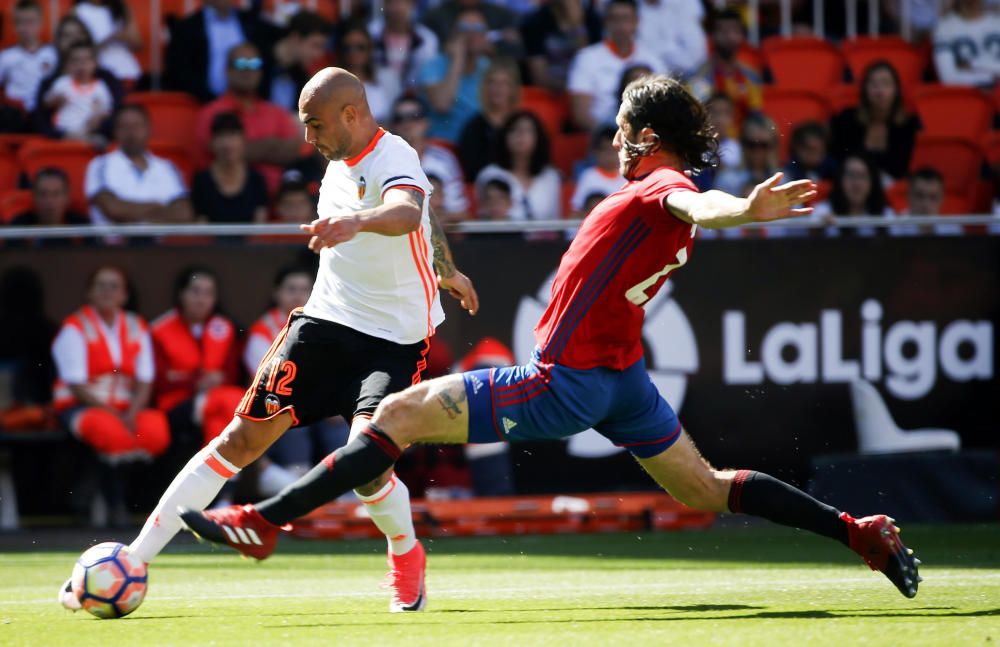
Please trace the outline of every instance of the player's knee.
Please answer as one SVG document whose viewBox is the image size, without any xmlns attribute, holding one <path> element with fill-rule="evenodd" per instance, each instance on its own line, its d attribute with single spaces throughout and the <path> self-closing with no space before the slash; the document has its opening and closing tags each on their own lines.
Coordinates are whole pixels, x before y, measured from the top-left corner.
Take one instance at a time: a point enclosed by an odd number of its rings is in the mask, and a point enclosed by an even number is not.
<svg viewBox="0 0 1000 647">
<path fill-rule="evenodd" d="M 273 432 L 274 420 L 260 421 L 253 421 L 234 417 L 218 437 L 218 449 L 222 456 L 238 467 L 242 468 L 256 460 L 270 445 L 275 437 Z"/>
<path fill-rule="evenodd" d="M 401 393 L 393 394 L 387 397 L 380 403 L 372 422 L 402 447 L 419 441 L 420 426 L 419 422 L 421 403 L 420 395 L 411 389 Z"/>
</svg>

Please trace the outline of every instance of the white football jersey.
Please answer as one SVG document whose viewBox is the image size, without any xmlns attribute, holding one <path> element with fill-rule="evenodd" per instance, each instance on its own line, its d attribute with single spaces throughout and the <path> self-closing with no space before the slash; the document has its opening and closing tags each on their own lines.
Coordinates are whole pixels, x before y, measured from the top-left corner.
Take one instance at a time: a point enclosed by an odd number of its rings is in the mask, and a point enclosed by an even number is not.
<svg viewBox="0 0 1000 647">
<path fill-rule="evenodd" d="M 412 187 L 426 194 L 419 230 L 403 236 L 388 236 L 371 233 L 359 233 L 352 240 L 321 251 L 319 273 L 310 298 L 304 309 L 305 314 L 342 324 L 363 333 L 401 344 L 412 344 L 428 338 L 445 318 L 439 298 L 431 244 L 431 232 L 428 209 L 431 186 L 422 170 L 417 153 L 401 138 L 381 129 L 359 156 L 347 160 L 330 162 L 321 185 L 318 206 L 318 217 L 327 217 L 340 212 L 370 209 L 383 204 L 383 195 L 390 188 Z"/>
</svg>

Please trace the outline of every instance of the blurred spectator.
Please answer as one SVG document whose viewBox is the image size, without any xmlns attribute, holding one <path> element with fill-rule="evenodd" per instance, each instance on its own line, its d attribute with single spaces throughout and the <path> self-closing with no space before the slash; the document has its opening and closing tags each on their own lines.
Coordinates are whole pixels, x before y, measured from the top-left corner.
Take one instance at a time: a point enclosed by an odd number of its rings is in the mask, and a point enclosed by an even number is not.
<svg viewBox="0 0 1000 647">
<path fill-rule="evenodd" d="M 933 33 L 934 57 L 938 76 L 942 83 L 992 88 L 1000 74 L 1000 59 L 997 54 L 997 43 L 1000 39 L 1000 15 L 987 10 L 983 0 L 955 0 L 953 11 L 940 20 Z"/>
<path fill-rule="evenodd" d="M 705 63 L 707 56 L 707 40 L 702 24 L 705 13 L 701 0 L 637 0 L 639 20 L 637 42 L 648 51 L 658 55 L 662 67 L 671 75 L 681 77 L 689 76 Z"/>
<path fill-rule="evenodd" d="M 889 2 L 882 5 L 888 12 L 893 22 L 902 26 L 903 14 L 903 5 L 909 5 L 909 19 L 912 36 L 914 42 L 922 43 L 930 39 L 933 30 L 939 19 L 941 7 L 943 3 L 938 0 L 898 0 L 894 2 Z"/>
<path fill-rule="evenodd" d="M 471 473 L 474 493 L 478 496 L 508 496 L 514 494 L 511 460 L 508 443 L 494 443 L 492 444 L 470 445 L 465 446 L 465 454 Z M 484 337 L 472 349 L 459 363 L 457 369 L 462 372 L 514 365 L 515 361 L 512 351 L 500 341 L 490 337 Z"/>
<path fill-rule="evenodd" d="M 174 280 L 173 307 L 152 322 L 151 331 L 156 363 L 155 394 L 156 405 L 168 418 L 173 439 L 195 451 L 220 434 L 231 419 L 245 392 L 238 384 L 238 344 L 236 328 L 229 319 L 219 314 L 218 299 L 219 286 L 217 276 L 204 266 L 183 269 Z"/>
<path fill-rule="evenodd" d="M 816 204 L 812 217 L 816 220 L 824 220 L 832 224 L 832 217 L 882 216 L 890 218 L 893 214 L 887 205 L 878 170 L 874 163 L 858 155 L 850 155 L 844 159 L 834 182 L 829 199 Z M 870 237 L 880 233 L 876 227 L 863 226 L 843 229 L 844 235 Z M 827 235 L 835 236 L 841 234 L 835 225 L 827 228 Z"/>
<path fill-rule="evenodd" d="M 482 184 L 479 197 L 480 207 L 479 219 L 493 221 L 506 221 L 512 219 L 513 204 L 511 184 L 501 179 L 492 179 Z"/>
<path fill-rule="evenodd" d="M 500 58 L 493 61 L 485 73 L 479 91 L 481 110 L 470 118 L 461 132 L 458 142 L 459 157 L 465 177 L 471 179 L 475 178 L 481 170 L 495 158 L 498 145 L 498 134 L 503 124 L 517 108 L 521 99 L 521 80 L 517 65 L 509 59 Z"/>
<path fill-rule="evenodd" d="M 261 50 L 267 51 L 273 37 L 273 28 L 259 19 L 253 10 L 239 10 L 237 0 L 204 0 L 202 8 L 171 26 L 169 41 L 164 59 L 165 68 L 163 81 L 165 89 L 187 92 L 205 103 L 222 94 L 227 90 L 227 72 L 231 63 L 229 56 L 231 49 L 245 42 L 253 43 Z"/>
<path fill-rule="evenodd" d="M 232 48 L 228 54 L 227 81 L 227 90 L 225 94 L 203 107 L 198 114 L 195 127 L 196 140 L 202 144 L 202 165 L 208 166 L 211 135 L 211 125 L 215 115 L 224 112 L 235 112 L 241 120 L 246 136 L 246 158 L 265 178 L 269 192 L 273 193 L 279 184 L 284 164 L 289 164 L 295 160 L 301 147 L 301 130 L 284 109 L 277 105 L 260 99 L 257 94 L 262 78 L 262 61 L 258 49 L 250 43 L 243 43 Z"/>
<path fill-rule="evenodd" d="M 135 82 L 143 72 L 133 52 L 141 48 L 142 40 L 139 30 L 129 9 L 123 0 L 76 0 L 73 12 L 85 25 L 98 49 L 98 63 L 121 80 Z"/>
<path fill-rule="evenodd" d="M 50 346 L 58 328 L 45 312 L 45 296 L 41 279 L 35 271 L 25 266 L 12 266 L 5 269 L 0 277 L 0 362 L 11 374 L 10 392 L 6 394 L 15 405 L 43 405 L 51 402 L 52 384 L 55 376 Z M 4 420 L 5 425 L 11 421 L 5 415 Z"/>
<path fill-rule="evenodd" d="M 65 73 L 58 77 L 43 97 L 44 106 L 53 112 L 53 130 L 63 137 L 87 141 L 100 146 L 105 142 L 99 131 L 102 124 L 112 113 L 116 106 L 110 89 L 96 74 L 97 68 L 96 53 L 92 45 L 78 42 L 69 49 L 65 66 Z"/>
<path fill-rule="evenodd" d="M 739 168 L 742 164 L 742 149 L 738 138 L 739 132 L 735 125 L 735 111 L 732 99 L 724 93 L 716 92 L 704 103 L 711 124 L 718 137 L 718 166 L 703 169 L 691 179 L 703 192 L 714 187 L 716 175 L 725 169 L 732 169 Z"/>
<path fill-rule="evenodd" d="M 744 120 L 741 133 L 742 162 L 739 166 L 722 168 L 717 174 L 714 188 L 739 196 L 746 196 L 752 188 L 772 175 L 779 170 L 778 155 L 778 134 L 774 123 L 763 114 L 754 114 Z"/>
<path fill-rule="evenodd" d="M 511 187 L 513 205 L 510 218 L 517 220 L 536 220 L 557 219 L 561 217 L 561 183 L 559 174 L 549 163 L 549 139 L 540 120 L 533 113 L 519 110 L 507 119 L 499 135 L 500 145 L 495 163 L 484 168 L 476 179 L 477 187 L 482 187 L 491 180 L 500 179 L 508 183 Z"/>
<path fill-rule="evenodd" d="M 443 196 L 444 190 L 444 185 L 442 179 L 431 173 L 427 173 L 427 177 L 432 189 L 429 202 L 430 208 L 437 214 L 444 213 L 444 200 Z"/>
<path fill-rule="evenodd" d="M 449 149 L 428 141 L 426 136 L 429 126 L 425 104 L 420 99 L 409 97 L 402 97 L 395 102 L 392 118 L 392 130 L 406 141 L 418 154 L 421 165 L 426 174 L 437 176 L 442 183 L 443 211 L 438 211 L 437 216 L 443 222 L 455 222 L 467 218 L 469 206 L 465 193 L 463 174 L 457 159 Z"/>
<path fill-rule="evenodd" d="M 525 17 L 521 27 L 521 36 L 525 46 L 527 69 L 531 85 L 543 87 L 557 93 L 565 91 L 571 62 L 577 51 L 600 40 L 602 28 L 600 17 L 591 0 L 550 0 Z"/>
<path fill-rule="evenodd" d="M 39 83 L 35 101 L 35 110 L 32 116 L 35 130 L 52 136 L 56 134 L 52 127 L 53 111 L 44 105 L 44 98 L 58 78 L 67 72 L 66 68 L 70 50 L 77 44 L 94 44 L 85 25 L 74 15 L 70 14 L 63 17 L 57 25 L 53 44 L 57 52 L 57 62 L 52 72 Z M 114 107 L 122 104 L 124 93 L 121 83 L 110 71 L 98 66 L 94 75 L 111 91 Z"/>
<path fill-rule="evenodd" d="M 87 304 L 65 319 L 51 347 L 57 373 L 53 391 L 55 408 L 63 424 L 79 440 L 94 450 L 102 464 L 102 490 L 109 507 L 112 523 L 116 525 L 126 522 L 124 499 L 125 485 L 118 470 L 120 463 L 131 458 L 151 458 L 161 455 L 170 444 L 170 433 L 166 416 L 160 411 L 150 407 L 155 369 L 152 341 L 145 321 L 139 315 L 123 309 L 129 298 L 128 280 L 123 271 L 115 267 L 101 266 L 87 280 Z"/>
<path fill-rule="evenodd" d="M 466 8 L 461 10 L 443 51 L 422 66 L 417 77 L 432 109 L 430 135 L 455 143 L 465 125 L 481 108 L 479 91 L 485 72 L 489 65 L 492 46 L 487 37 L 487 26 L 482 11 L 476 8 Z"/>
<path fill-rule="evenodd" d="M 690 87 L 693 94 L 703 102 L 716 93 L 723 93 L 730 97 L 735 109 L 734 127 L 738 130 L 747 115 L 762 110 L 762 82 L 759 71 L 738 60 L 737 56 L 746 39 L 746 31 L 741 14 L 733 8 L 714 13 L 711 22 L 712 53 L 708 61 L 697 70 L 690 81 Z"/>
<path fill-rule="evenodd" d="M 245 152 L 246 146 L 245 134 L 239 117 L 234 113 L 223 112 L 216 115 L 212 121 L 210 146 L 213 160 L 209 168 L 196 174 L 193 180 L 191 199 L 196 217 L 200 220 L 210 222 L 265 222 L 267 217 L 268 198 L 264 178 L 247 163 Z"/>
<path fill-rule="evenodd" d="M 254 374 L 274 340 L 283 328 L 292 310 L 304 306 L 310 295 L 314 276 L 309 269 L 299 266 L 290 266 L 281 269 L 276 275 L 272 295 L 272 306 L 250 327 L 243 355 L 243 365 L 248 374 Z M 337 421 L 327 420 L 303 427 L 290 429 L 268 449 L 267 456 L 273 462 L 297 474 L 305 473 L 320 458 L 327 455 L 346 442 L 349 430 L 341 417 Z M 266 490 L 274 475 L 273 470 L 264 466 L 259 477 L 262 488 Z"/>
<path fill-rule="evenodd" d="M 648 65 L 644 63 L 637 63 L 627 67 L 622 71 L 618 86 L 618 89 L 615 95 L 620 101 L 624 94 L 625 90 L 630 83 L 640 78 L 654 74 L 653 69 Z"/>
<path fill-rule="evenodd" d="M 394 73 L 400 87 L 409 89 L 417 86 L 419 69 L 439 53 L 439 41 L 437 35 L 429 28 L 415 21 L 415 5 L 413 0 L 384 0 L 383 5 L 383 14 L 371 22 L 368 28 L 375 43 L 376 64 Z"/>
<path fill-rule="evenodd" d="M 299 94 L 311 75 L 311 71 L 326 53 L 326 47 L 331 29 L 329 24 L 319 15 L 309 11 L 302 10 L 293 15 L 289 21 L 282 38 L 276 42 L 272 50 L 273 64 L 270 68 L 266 88 L 269 101 L 280 106 L 297 115 Z"/>
<path fill-rule="evenodd" d="M 907 190 L 907 209 L 900 215 L 919 216 L 941 216 L 945 193 L 945 186 L 944 179 L 940 172 L 931 167 L 921 167 L 909 175 Z M 941 236 L 959 236 L 964 233 L 962 225 L 952 224 L 937 224 L 932 227 L 916 224 L 894 225 L 888 229 L 891 236 L 901 236 L 927 235 L 932 233 Z"/>
<path fill-rule="evenodd" d="M 600 125 L 614 122 L 620 103 L 620 96 L 615 95 L 623 71 L 632 64 L 646 64 L 654 72 L 660 72 L 663 68 L 657 55 L 636 42 L 638 24 L 636 0 L 609 0 L 605 8 L 604 23 L 604 41 L 586 47 L 579 51 L 572 61 L 567 86 L 570 93 L 572 119 L 579 129 L 592 131 Z"/>
<path fill-rule="evenodd" d="M 128 104 L 120 108 L 114 119 L 114 137 L 117 148 L 92 160 L 87 167 L 85 192 L 90 204 L 90 217 L 93 224 L 125 223 L 190 222 L 193 216 L 186 186 L 173 163 L 148 152 L 149 116 L 144 107 Z"/>
<path fill-rule="evenodd" d="M 34 109 L 38 87 L 42 80 L 55 69 L 57 62 L 57 52 L 53 46 L 41 43 L 41 35 L 43 15 L 38 0 L 18 0 L 13 9 L 13 26 L 17 39 L 17 44 L 0 51 L 0 90 L 7 99 L 19 102 L 27 112 Z"/>
<path fill-rule="evenodd" d="M 316 202 L 305 183 L 292 180 L 285 180 L 279 188 L 275 201 L 276 221 L 283 223 L 294 223 L 299 224 L 308 223 L 316 218 Z"/>
<path fill-rule="evenodd" d="M 823 124 L 816 122 L 806 122 L 797 126 L 792 132 L 790 146 L 790 159 L 784 170 L 786 180 L 810 179 L 817 182 L 827 180 L 832 180 L 836 172 L 836 163 L 830 156 L 828 150 L 828 137 L 826 128 Z"/>
<path fill-rule="evenodd" d="M 399 78 L 389 71 L 377 66 L 375 60 L 374 43 L 364 23 L 349 23 L 339 31 L 337 39 L 337 64 L 358 77 L 364 85 L 366 97 L 373 116 L 378 121 L 384 123 L 390 118 L 393 103 L 402 91 Z"/>
<path fill-rule="evenodd" d="M 68 176 L 61 168 L 47 167 L 40 170 L 35 176 L 32 188 L 33 198 L 33 210 L 20 214 L 11 219 L 10 226 L 32 226 L 89 225 L 91 220 L 86 216 L 70 211 L 70 188 Z M 37 246 L 62 246 L 76 242 L 71 239 L 61 238 L 39 238 L 32 242 Z M 18 242 L 11 240 L 8 244 Z"/>
<path fill-rule="evenodd" d="M 440 42 L 446 42 L 454 36 L 456 24 L 461 22 L 466 11 L 474 10 L 483 18 L 486 29 L 483 34 L 485 38 L 489 30 L 489 41 L 499 44 L 501 53 L 508 55 L 517 55 L 520 37 L 517 31 L 517 16 L 505 6 L 482 0 L 444 0 L 425 15 L 423 21 L 437 36 Z"/>
<path fill-rule="evenodd" d="M 593 136 L 591 150 L 591 154 L 596 164 L 584 170 L 577 181 L 570 203 L 575 218 L 582 218 L 590 211 L 585 209 L 585 203 L 588 197 L 597 194 L 606 196 L 616 192 L 624 186 L 625 180 L 619 172 L 619 161 L 617 151 L 614 147 L 613 142 L 617 128 L 608 126 L 598 129 Z"/>
<path fill-rule="evenodd" d="M 866 69 L 862 79 L 859 105 L 855 108 L 847 108 L 831 120 L 831 140 L 833 144 L 832 155 L 841 161 L 850 155 L 862 154 L 869 158 L 882 172 L 896 179 L 904 177 L 907 172 L 918 132 L 922 127 L 919 118 L 905 109 L 902 98 L 899 78 L 896 71 L 889 63 L 883 61 L 874 63 Z"/>
</svg>

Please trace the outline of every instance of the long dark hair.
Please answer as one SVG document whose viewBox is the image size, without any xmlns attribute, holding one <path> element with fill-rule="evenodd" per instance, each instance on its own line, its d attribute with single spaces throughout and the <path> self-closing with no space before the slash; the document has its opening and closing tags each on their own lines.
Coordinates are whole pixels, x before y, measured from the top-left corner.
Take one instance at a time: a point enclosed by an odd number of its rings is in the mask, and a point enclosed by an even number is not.
<svg viewBox="0 0 1000 647">
<path fill-rule="evenodd" d="M 622 99 L 625 118 L 636 135 L 645 127 L 651 128 L 658 137 L 662 147 L 678 156 L 685 167 L 695 171 L 718 165 L 718 139 L 703 105 L 688 92 L 679 81 L 660 75 L 641 77 L 626 86 Z"/>
<path fill-rule="evenodd" d="M 343 65 L 346 53 L 344 49 L 344 45 L 347 35 L 357 32 L 363 35 L 367 43 L 369 55 L 368 61 L 364 66 L 363 72 L 367 79 L 361 79 L 375 82 L 375 43 L 365 24 L 358 21 L 349 21 L 338 30 L 336 38 L 336 50 L 338 65 Z"/>
<path fill-rule="evenodd" d="M 864 165 L 868 174 L 870 183 L 870 190 L 865 202 L 865 210 L 869 215 L 882 216 L 886 206 L 886 197 L 881 183 L 878 169 L 872 161 L 863 155 L 849 155 L 842 162 L 837 171 L 829 199 L 832 211 L 836 215 L 847 215 L 850 207 L 844 189 L 844 178 L 848 161 L 854 159 L 861 161 Z"/>
<path fill-rule="evenodd" d="M 893 80 L 895 87 L 895 96 L 890 111 L 889 119 L 896 123 L 901 123 L 907 115 L 902 96 L 902 86 L 897 70 L 889 61 L 883 59 L 874 62 L 866 68 L 861 79 L 858 114 L 862 123 L 868 124 L 871 116 L 871 104 L 866 91 L 869 80 L 874 73 L 883 70 L 888 71 Z"/>
<path fill-rule="evenodd" d="M 512 170 L 513 164 L 510 151 L 507 144 L 507 139 L 510 132 L 520 120 L 525 119 L 529 120 L 535 129 L 536 143 L 529 162 L 529 171 L 532 176 L 538 175 L 550 163 L 550 144 L 548 135 L 543 124 L 535 114 L 529 111 L 520 110 L 511 114 L 504 123 L 497 136 L 497 148 L 496 163 L 501 167 L 507 170 Z"/>
</svg>

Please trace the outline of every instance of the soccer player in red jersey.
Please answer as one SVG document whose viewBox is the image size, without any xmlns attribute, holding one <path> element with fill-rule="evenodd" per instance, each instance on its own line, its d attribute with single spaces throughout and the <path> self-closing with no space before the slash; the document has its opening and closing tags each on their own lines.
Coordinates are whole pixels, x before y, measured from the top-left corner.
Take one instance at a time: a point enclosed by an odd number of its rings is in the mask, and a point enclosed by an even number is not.
<svg viewBox="0 0 1000 647">
<path fill-rule="evenodd" d="M 702 510 L 751 514 L 838 540 L 859 554 L 872 568 L 883 572 L 904 595 L 912 598 L 918 589 L 918 562 L 900 540 L 894 521 L 883 514 L 856 519 L 767 474 L 746 470 L 719 470 L 703 459 L 668 403 L 660 396 L 645 370 L 641 339 L 643 307 L 674 270 L 689 262 L 697 227 L 727 227 L 809 214 L 811 208 L 797 206 L 815 196 L 815 185 L 807 180 L 780 184 L 781 173 L 758 185 L 746 199 L 713 190 L 701 194 L 683 171 L 700 169 L 713 161 L 717 144 L 703 107 L 675 80 L 657 76 L 638 80 L 627 86 L 619 113 L 614 143 L 627 185 L 594 208 L 560 262 L 549 305 L 536 329 L 537 348 L 527 365 L 473 371 L 424 382 L 383 400 L 365 431 L 276 497 L 251 507 L 253 514 L 187 511 L 180 515 L 192 532 L 222 544 L 233 520 L 253 519 L 253 528 L 273 551 L 279 527 L 389 469 L 407 446 L 417 443 L 477 443 L 564 438 L 592 427 L 630 452 L 663 488 L 683 503 Z M 337 245 L 317 233 L 317 245 Z"/>
</svg>

